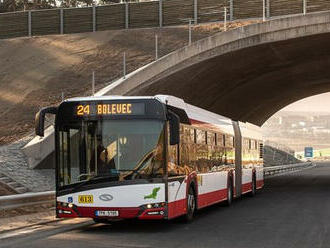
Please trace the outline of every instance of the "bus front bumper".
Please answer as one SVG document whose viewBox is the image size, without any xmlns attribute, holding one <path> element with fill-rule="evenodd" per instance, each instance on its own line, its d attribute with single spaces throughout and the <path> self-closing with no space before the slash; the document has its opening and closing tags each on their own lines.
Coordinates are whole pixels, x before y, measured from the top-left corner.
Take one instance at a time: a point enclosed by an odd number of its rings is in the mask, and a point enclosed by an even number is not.
<svg viewBox="0 0 330 248">
<path fill-rule="evenodd" d="M 61 203 L 57 203 L 56 212 L 56 216 L 59 218 L 79 218 L 77 217 L 86 218 L 113 219 L 128 219 L 137 218 L 143 220 L 162 219 L 166 219 L 166 206 L 155 208 L 147 208 L 143 206 L 139 207 L 124 207 L 120 208 L 96 207 L 84 207 L 78 206 L 71 204 L 62 205 Z M 99 214 L 97 214 L 101 212 L 104 214 L 101 217 Z M 111 216 L 106 214 L 111 212 Z"/>
</svg>

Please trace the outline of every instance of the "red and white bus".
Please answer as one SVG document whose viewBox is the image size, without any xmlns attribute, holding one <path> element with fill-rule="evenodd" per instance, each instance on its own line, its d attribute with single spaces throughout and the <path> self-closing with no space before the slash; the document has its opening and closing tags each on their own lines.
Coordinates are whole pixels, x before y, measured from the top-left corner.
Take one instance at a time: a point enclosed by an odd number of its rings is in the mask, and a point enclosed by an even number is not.
<svg viewBox="0 0 330 248">
<path fill-rule="evenodd" d="M 263 185 L 262 137 L 258 127 L 248 123 L 241 123 L 188 104 L 176 97 L 164 95 L 158 95 L 151 97 L 138 97 L 112 96 L 75 98 L 63 101 L 58 107 L 43 108 L 36 115 L 36 134 L 43 137 L 45 114 L 55 114 L 56 192 L 56 213 L 59 218 L 89 217 L 99 222 L 130 218 L 147 219 L 170 219 L 185 215 L 187 220 L 191 220 L 196 210 L 221 202 L 226 202 L 229 206 L 234 198 L 246 193 L 254 195 Z"/>
</svg>

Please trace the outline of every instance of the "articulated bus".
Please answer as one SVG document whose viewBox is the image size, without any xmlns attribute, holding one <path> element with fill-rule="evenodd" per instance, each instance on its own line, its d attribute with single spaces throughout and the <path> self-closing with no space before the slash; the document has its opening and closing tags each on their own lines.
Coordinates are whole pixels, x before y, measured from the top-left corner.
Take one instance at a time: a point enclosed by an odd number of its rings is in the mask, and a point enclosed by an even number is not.
<svg viewBox="0 0 330 248">
<path fill-rule="evenodd" d="M 149 219 L 171 219 L 182 216 L 190 222 L 197 210 L 220 202 L 230 205 L 233 199 L 247 193 L 253 196 L 264 184 L 263 178 L 262 139 L 259 128 L 251 124 L 235 121 L 188 104 L 176 97 L 164 95 L 158 95 L 151 97 L 135 97 L 113 96 L 76 98 L 65 100 L 57 107 L 42 108 L 36 115 L 36 134 L 43 137 L 45 114 L 55 114 L 56 191 L 56 217 L 63 218 L 90 217 L 96 222 L 108 222 L 124 219 L 135 218 L 144 220 Z"/>
</svg>

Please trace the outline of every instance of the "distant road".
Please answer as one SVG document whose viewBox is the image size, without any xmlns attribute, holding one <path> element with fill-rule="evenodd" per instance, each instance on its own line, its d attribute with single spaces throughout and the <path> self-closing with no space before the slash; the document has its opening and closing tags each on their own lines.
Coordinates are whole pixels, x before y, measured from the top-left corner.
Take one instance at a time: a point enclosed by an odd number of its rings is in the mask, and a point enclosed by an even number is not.
<svg viewBox="0 0 330 248">
<path fill-rule="evenodd" d="M 218 205 L 208 208 L 198 213 L 193 223 L 187 224 L 178 221 L 162 222 L 124 222 L 115 226 L 99 224 L 93 224 L 64 233 L 48 236 L 44 234 L 34 234 L 23 242 L 18 238 L 11 247 L 63 248 L 104 247 L 112 247 L 117 248 L 130 247 L 214 247 L 237 248 L 276 247 L 291 248 L 295 247 L 300 248 L 330 247 L 330 163 L 318 163 L 316 167 L 267 179 L 265 189 L 254 198 L 245 197 L 241 200 L 236 200 L 230 208 Z M 5 245 L 6 241 L 1 243 Z"/>
</svg>

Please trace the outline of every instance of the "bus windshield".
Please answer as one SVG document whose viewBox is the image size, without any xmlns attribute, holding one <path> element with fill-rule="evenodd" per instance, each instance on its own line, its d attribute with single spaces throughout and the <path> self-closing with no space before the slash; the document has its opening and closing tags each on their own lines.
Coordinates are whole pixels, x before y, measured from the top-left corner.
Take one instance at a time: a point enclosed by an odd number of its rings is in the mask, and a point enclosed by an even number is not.
<svg viewBox="0 0 330 248">
<path fill-rule="evenodd" d="M 163 177 L 164 173 L 164 122 L 159 120 L 153 120 L 132 119 L 128 120 L 106 120 L 90 121 L 82 120 L 63 126 L 58 127 L 57 143 L 58 147 L 57 160 L 57 174 L 58 186 L 64 186 L 86 181 L 93 181 L 99 178 L 108 178 L 113 181 L 119 181 L 137 179 L 146 179 L 158 177 Z"/>
</svg>

